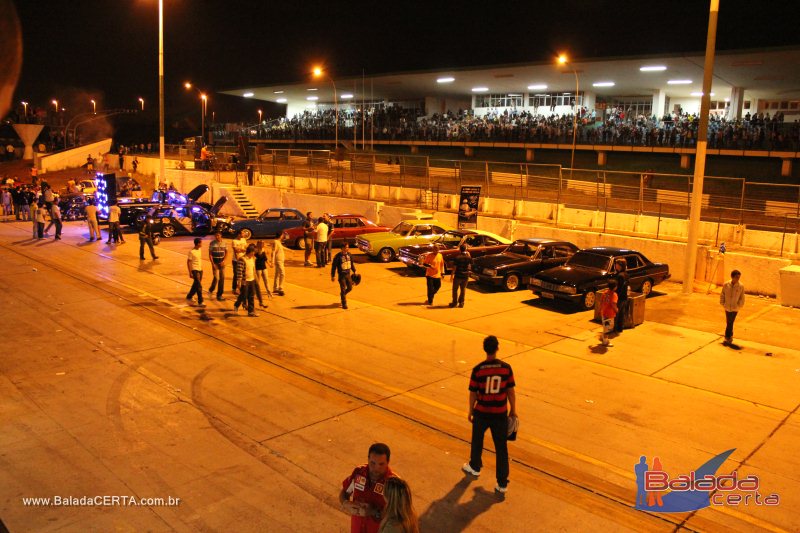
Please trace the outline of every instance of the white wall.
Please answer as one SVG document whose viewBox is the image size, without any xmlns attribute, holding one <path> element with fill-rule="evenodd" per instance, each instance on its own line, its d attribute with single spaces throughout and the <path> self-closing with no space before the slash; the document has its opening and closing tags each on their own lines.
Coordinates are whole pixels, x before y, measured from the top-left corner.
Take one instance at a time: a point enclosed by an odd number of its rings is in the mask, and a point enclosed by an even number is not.
<svg viewBox="0 0 800 533">
<path fill-rule="evenodd" d="M 87 163 L 87 158 L 90 154 L 99 164 L 102 161 L 103 155 L 111 150 L 112 139 L 109 138 L 93 143 L 85 145 L 72 149 L 50 154 L 42 155 L 37 155 L 37 165 L 42 173 L 63 170 L 69 168 L 78 168 Z"/>
</svg>

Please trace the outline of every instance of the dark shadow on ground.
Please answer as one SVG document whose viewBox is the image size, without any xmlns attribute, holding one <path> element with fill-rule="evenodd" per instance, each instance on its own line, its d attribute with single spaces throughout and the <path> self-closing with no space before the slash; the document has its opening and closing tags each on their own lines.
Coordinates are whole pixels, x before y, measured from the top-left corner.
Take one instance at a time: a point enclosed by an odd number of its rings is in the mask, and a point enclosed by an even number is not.
<svg viewBox="0 0 800 533">
<path fill-rule="evenodd" d="M 503 498 L 481 487 L 474 488 L 471 500 L 460 504 L 459 501 L 466 492 L 474 478 L 466 476 L 457 483 L 448 493 L 441 498 L 432 502 L 420 517 L 420 531 L 445 531 L 454 533 L 467 530 L 476 517 L 489 510 L 492 505 L 502 502 Z"/>
<path fill-rule="evenodd" d="M 538 297 L 534 297 L 534 298 L 522 301 L 521 303 L 534 307 L 559 313 L 565 315 L 573 315 L 584 311 L 583 309 L 568 302 L 557 301 Z"/>
<path fill-rule="evenodd" d="M 312 305 L 294 306 L 293 309 L 327 309 L 340 308 L 342 303 L 330 303 L 332 304 L 318 305 Z"/>
</svg>

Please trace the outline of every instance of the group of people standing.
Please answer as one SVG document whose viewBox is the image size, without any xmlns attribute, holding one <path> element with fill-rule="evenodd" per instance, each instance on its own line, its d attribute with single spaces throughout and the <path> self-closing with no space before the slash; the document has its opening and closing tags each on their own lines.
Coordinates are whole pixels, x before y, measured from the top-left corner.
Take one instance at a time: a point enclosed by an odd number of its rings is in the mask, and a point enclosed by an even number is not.
<svg viewBox="0 0 800 533">
<path fill-rule="evenodd" d="M 331 260 L 331 242 L 333 237 L 334 227 L 334 223 L 330 216 L 326 214 L 319 217 L 315 223 L 312 212 L 306 212 L 306 218 L 303 225 L 304 263 L 305 266 L 313 266 L 310 260 L 312 249 L 315 254 L 316 264 L 317 268 L 324 268 Z"/>
<path fill-rule="evenodd" d="M 257 299 L 261 308 L 267 308 L 262 294 L 272 299 L 273 294 L 284 296 L 283 284 L 285 277 L 285 249 L 278 238 L 267 244 L 263 241 L 249 244 L 240 231 L 232 241 L 230 251 L 222 238 L 222 233 L 217 231 L 208 248 L 208 258 L 212 266 L 212 282 L 208 290 L 209 295 L 216 294 L 217 301 L 224 301 L 226 263 L 230 255 L 232 268 L 232 292 L 237 297 L 233 308 L 237 314 L 240 307 L 246 308 L 248 315 L 256 318 L 255 303 Z M 198 305 L 204 308 L 202 281 L 202 238 L 195 238 L 193 248 L 189 252 L 187 260 L 188 275 L 194 281 L 186 298 L 191 301 L 196 295 Z M 268 267 L 274 268 L 274 277 L 271 292 L 269 286 Z M 263 284 L 263 293 L 259 284 Z"/>
<path fill-rule="evenodd" d="M 463 308 L 465 303 L 465 295 L 470 273 L 472 269 L 473 261 L 466 244 L 460 244 L 459 252 L 454 259 L 450 280 L 452 284 L 452 300 L 448 306 L 452 308 L 456 307 Z M 424 304 L 432 307 L 435 296 L 440 289 L 446 268 L 444 259 L 439 249 L 426 255 L 423 261 L 426 271 L 427 298 Z"/>
<path fill-rule="evenodd" d="M 485 359 L 472 369 L 468 386 L 469 396 L 468 420 L 472 423 L 470 458 L 461 468 L 463 473 L 473 478 L 478 478 L 482 470 L 482 455 L 485 432 L 490 430 L 496 453 L 496 480 L 495 493 L 501 497 L 507 493 L 509 481 L 509 467 L 508 444 L 510 428 L 519 426 L 516 408 L 515 383 L 513 371 L 509 364 L 498 359 L 499 343 L 497 337 L 490 335 L 483 340 Z M 391 454 L 389 446 L 384 443 L 373 443 L 368 450 L 367 464 L 358 466 L 343 481 L 339 496 L 339 501 L 342 511 L 351 516 L 351 533 L 419 533 L 419 519 L 414 508 L 410 485 L 393 471 L 389 465 Z"/>
</svg>

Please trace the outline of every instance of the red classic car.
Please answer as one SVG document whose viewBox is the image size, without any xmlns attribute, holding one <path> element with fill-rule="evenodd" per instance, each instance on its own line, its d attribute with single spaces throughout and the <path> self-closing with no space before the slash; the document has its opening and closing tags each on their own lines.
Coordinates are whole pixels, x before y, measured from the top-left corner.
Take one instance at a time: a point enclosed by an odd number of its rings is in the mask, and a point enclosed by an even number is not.
<svg viewBox="0 0 800 533">
<path fill-rule="evenodd" d="M 351 245 L 355 245 L 356 237 L 363 234 L 390 231 L 391 228 L 379 225 L 358 214 L 338 214 L 334 215 L 329 215 L 333 222 L 332 246 L 340 246 L 344 241 Z M 303 237 L 304 231 L 302 227 L 296 227 L 283 232 L 281 236 L 281 241 L 284 245 L 300 249 L 304 249 L 304 242 Z"/>
</svg>

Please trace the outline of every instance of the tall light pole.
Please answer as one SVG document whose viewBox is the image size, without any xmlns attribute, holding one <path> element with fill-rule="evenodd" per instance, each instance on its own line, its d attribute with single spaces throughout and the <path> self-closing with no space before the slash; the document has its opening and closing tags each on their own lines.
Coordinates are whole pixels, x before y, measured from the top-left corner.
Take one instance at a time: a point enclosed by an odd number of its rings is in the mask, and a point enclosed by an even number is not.
<svg viewBox="0 0 800 533">
<path fill-rule="evenodd" d="M 22 101 L 21 104 L 23 105 L 24 109 L 24 116 L 27 117 L 27 110 L 28 102 Z"/>
<path fill-rule="evenodd" d="M 204 93 L 200 95 L 201 99 L 201 107 L 202 111 L 201 122 L 201 135 L 205 144 L 205 121 L 207 101 L 207 95 Z"/>
<path fill-rule="evenodd" d="M 335 150 L 339 151 L 338 150 L 338 125 L 339 111 L 337 95 L 336 86 L 334 81 L 331 76 L 327 76 L 332 84 L 335 109 Z M 315 67 L 313 70 L 313 77 L 318 78 L 325 76 L 326 74 L 321 67 Z"/>
<path fill-rule="evenodd" d="M 577 120 L 577 115 L 579 92 L 579 80 L 577 70 L 571 67 L 567 69 L 572 71 L 575 77 L 576 84 L 575 101 L 575 105 L 573 109 L 573 122 L 572 127 L 573 131 L 573 135 L 571 151 L 570 176 L 571 179 L 574 166 L 574 159 L 576 144 Z M 568 59 L 566 55 L 563 54 L 558 57 L 558 63 L 561 65 L 567 65 Z"/>
<path fill-rule="evenodd" d="M 144 99 L 141 97 L 139 97 L 138 100 L 141 106 L 141 111 L 144 111 Z"/>
<path fill-rule="evenodd" d="M 93 114 L 96 114 L 96 101 L 93 99 L 90 100 L 90 101 L 93 107 Z"/>
<path fill-rule="evenodd" d="M 711 90 L 715 52 L 715 43 L 719 5 L 719 0 L 710 0 L 709 17 L 704 67 L 703 92 L 701 99 L 700 120 L 697 136 L 695 165 L 690 206 L 690 214 L 684 263 L 683 282 L 682 294 L 691 294 L 694 289 L 694 284 L 697 254 L 697 245 L 702 205 L 702 200 L 706 153 Z"/>
<path fill-rule="evenodd" d="M 53 104 L 55 108 L 55 112 L 58 113 L 59 109 L 59 107 L 58 100 L 54 99 L 51 103 Z"/>
<path fill-rule="evenodd" d="M 159 175 L 158 179 L 166 182 L 165 169 L 165 134 L 164 121 L 165 123 L 164 90 L 163 37 L 163 0 L 159 0 L 159 32 L 158 43 L 159 49 L 158 53 L 159 71 Z M 158 180 L 154 186 L 158 189 Z"/>
</svg>

